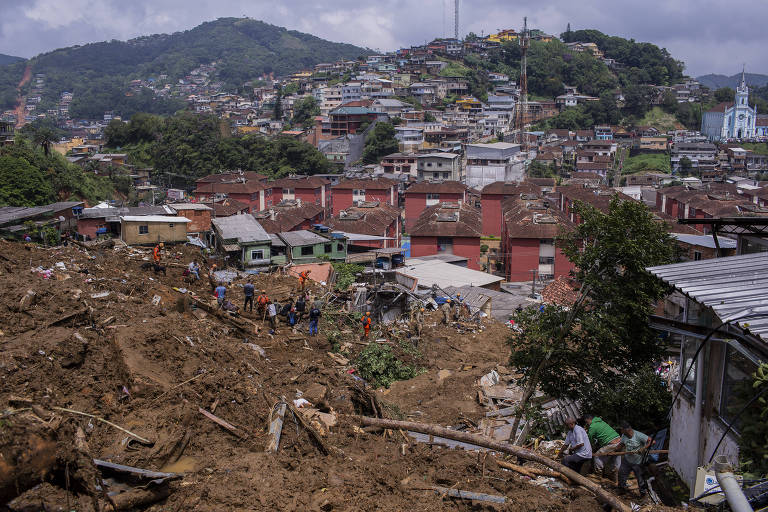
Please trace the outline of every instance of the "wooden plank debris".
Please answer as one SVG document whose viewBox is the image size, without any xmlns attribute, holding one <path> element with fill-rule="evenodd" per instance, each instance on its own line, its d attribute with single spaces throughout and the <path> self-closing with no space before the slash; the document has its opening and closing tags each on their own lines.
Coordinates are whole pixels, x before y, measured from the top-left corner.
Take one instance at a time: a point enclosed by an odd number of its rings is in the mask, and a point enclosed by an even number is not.
<svg viewBox="0 0 768 512">
<path fill-rule="evenodd" d="M 198 411 L 206 417 L 239 438 L 243 438 L 248 437 L 233 425 L 215 415 L 204 409 L 198 407 Z"/>
<path fill-rule="evenodd" d="M 265 450 L 267 452 L 278 452 L 280 438 L 282 430 L 284 417 L 287 406 L 285 402 L 278 403 L 276 415 L 270 414 L 269 429 L 268 434 L 270 438 Z"/>
<path fill-rule="evenodd" d="M 521 447 L 495 441 L 477 435 L 456 431 L 435 425 L 377 418 L 361 417 L 362 424 L 366 426 L 378 426 L 389 429 L 403 429 L 451 439 L 484 447 L 500 453 L 506 453 L 541 464 L 563 474 L 577 484 L 584 487 L 596 496 L 599 501 L 614 508 L 620 512 L 631 512 L 631 508 L 612 494 L 595 483 L 569 468 L 544 456 Z"/>
<path fill-rule="evenodd" d="M 430 486 L 428 487 L 412 487 L 411 490 L 432 490 L 440 495 L 445 496 L 473 501 L 479 501 L 495 503 L 507 503 L 507 498 L 503 496 L 480 493 L 456 489 L 437 486 Z"/>
</svg>

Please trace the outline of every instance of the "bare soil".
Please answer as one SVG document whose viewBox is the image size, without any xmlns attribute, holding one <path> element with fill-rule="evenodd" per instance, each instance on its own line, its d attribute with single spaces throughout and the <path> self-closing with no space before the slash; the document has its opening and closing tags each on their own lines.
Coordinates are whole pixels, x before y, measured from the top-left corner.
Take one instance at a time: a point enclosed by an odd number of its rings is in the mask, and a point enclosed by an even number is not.
<svg viewBox="0 0 768 512">
<path fill-rule="evenodd" d="M 213 301 L 207 281 L 185 285 L 181 267 L 200 254 L 188 247 L 172 249 L 166 276 L 141 269 L 144 255 L 126 248 L 86 250 L 73 246 L 48 249 L 0 240 L 0 409 L 13 410 L 21 398 L 55 414 L 49 425 L 63 435 L 81 428 L 91 457 L 152 470 L 185 472 L 184 478 L 172 483 L 170 496 L 146 510 L 443 510 L 598 511 L 602 508 L 588 492 L 578 489 L 551 489 L 535 486 L 519 475 L 496 467 L 481 455 L 409 442 L 399 433 L 366 433 L 354 416 L 363 411 L 354 401 L 354 358 L 362 348 L 356 328 L 340 321 L 341 316 L 328 309 L 322 319 L 319 337 L 307 337 L 304 324 L 296 334 L 283 326 L 274 337 L 264 331 L 247 335 L 211 314 L 179 309 L 179 286 L 193 290 L 202 300 Z M 374 393 L 390 415 L 449 426 L 465 417 L 477 422 L 486 412 L 476 399 L 475 380 L 507 360 L 506 327 L 492 321 L 469 333 L 438 324 L 439 314 L 430 314 L 415 359 L 426 371 L 420 376 Z M 291 402 L 300 391 L 319 410 L 335 414 L 338 422 L 322 435 L 332 453 L 325 455 L 291 414 L 286 414 L 278 453 L 266 453 L 268 417 L 281 396 Z M 10 510 L 93 510 L 92 499 L 44 482 L 9 503 Z M 429 490 L 412 489 L 432 485 L 506 496 L 509 502 L 502 505 L 451 499 Z M 257 289 L 265 288 L 274 299 L 283 300 L 297 290 L 296 278 L 262 274 L 254 279 Z M 342 366 L 328 354 L 331 347 L 325 333 L 339 330 L 350 364 Z M 53 409 L 61 407 L 96 415 L 153 442 L 143 446 L 121 431 L 94 419 Z M 2 415 L 0 430 L 12 439 L 31 412 Z M 239 438 L 199 413 L 201 407 L 236 427 Z M 407 340 L 401 333 L 377 331 L 373 333 L 394 345 Z M 229 287 L 230 297 L 239 304 L 243 296 L 238 281 Z M 243 314 L 261 326 L 262 321 L 255 312 Z M 54 269 L 49 279 L 33 269 Z M 311 291 L 321 298 L 325 292 L 317 286 Z M 263 358 L 253 344 L 265 350 Z"/>
</svg>

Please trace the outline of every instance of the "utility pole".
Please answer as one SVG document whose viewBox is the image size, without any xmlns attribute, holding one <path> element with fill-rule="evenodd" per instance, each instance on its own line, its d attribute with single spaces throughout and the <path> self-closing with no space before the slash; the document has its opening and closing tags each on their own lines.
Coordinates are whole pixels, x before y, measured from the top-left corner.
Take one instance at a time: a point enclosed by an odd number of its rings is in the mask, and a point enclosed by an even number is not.
<svg viewBox="0 0 768 512">
<path fill-rule="evenodd" d="M 532 279 L 532 289 L 531 298 L 535 298 L 535 283 L 538 270 L 534 269 L 529 271 L 533 274 Z"/>
<path fill-rule="evenodd" d="M 455 0 L 454 19 L 454 36 L 456 40 L 459 40 L 459 4 L 460 0 Z"/>
<path fill-rule="evenodd" d="M 516 128 L 518 132 L 522 151 L 526 151 L 527 147 L 527 143 L 524 131 L 525 131 L 526 117 L 528 110 L 528 95 L 527 72 L 527 53 L 529 46 L 529 36 L 527 26 L 527 17 L 524 17 L 524 25 L 523 30 L 518 39 L 521 49 L 520 93 L 516 118 Z"/>
</svg>

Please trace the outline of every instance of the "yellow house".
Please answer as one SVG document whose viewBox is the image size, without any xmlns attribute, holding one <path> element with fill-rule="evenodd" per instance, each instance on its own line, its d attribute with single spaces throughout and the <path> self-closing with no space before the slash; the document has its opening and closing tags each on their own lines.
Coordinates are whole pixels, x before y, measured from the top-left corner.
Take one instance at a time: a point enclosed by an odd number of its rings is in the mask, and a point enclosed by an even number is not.
<svg viewBox="0 0 768 512">
<path fill-rule="evenodd" d="M 518 39 L 518 35 L 514 29 L 507 29 L 501 31 L 498 33 L 489 35 L 488 38 L 489 41 L 500 43 L 507 41 L 514 41 Z"/>
<path fill-rule="evenodd" d="M 85 141 L 82 137 L 75 137 L 71 139 L 72 140 L 52 144 L 52 149 L 60 154 L 65 155 L 75 147 L 83 145 Z"/>
<path fill-rule="evenodd" d="M 457 100 L 456 101 L 457 106 L 463 110 L 467 110 L 468 111 L 474 109 L 480 109 L 482 106 L 481 102 L 473 97 L 469 96 L 465 96 Z"/>
<path fill-rule="evenodd" d="M 144 245 L 155 244 L 159 242 L 187 242 L 187 231 L 186 224 L 192 221 L 184 217 L 179 216 L 147 215 L 149 216 L 126 216 L 120 217 L 121 225 L 121 240 L 130 245 Z"/>
</svg>

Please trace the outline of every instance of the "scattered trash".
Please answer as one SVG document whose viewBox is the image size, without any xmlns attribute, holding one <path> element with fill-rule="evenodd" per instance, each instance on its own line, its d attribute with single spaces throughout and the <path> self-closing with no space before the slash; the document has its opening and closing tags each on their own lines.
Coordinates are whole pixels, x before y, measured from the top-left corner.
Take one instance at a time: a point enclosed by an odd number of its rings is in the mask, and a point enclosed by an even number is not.
<svg viewBox="0 0 768 512">
<path fill-rule="evenodd" d="M 109 296 L 111 292 L 107 291 L 103 291 L 103 292 L 94 293 L 89 296 L 94 299 L 109 297 L 107 296 Z"/>
<path fill-rule="evenodd" d="M 158 295 L 154 295 L 152 301 L 151 300 L 152 305 L 156 306 L 161 302 L 162 298 L 162 297 Z"/>
<path fill-rule="evenodd" d="M 306 406 L 311 407 L 312 405 L 309 401 L 303 398 L 299 398 L 295 400 L 293 400 L 294 407 L 301 408 Z"/>
</svg>

